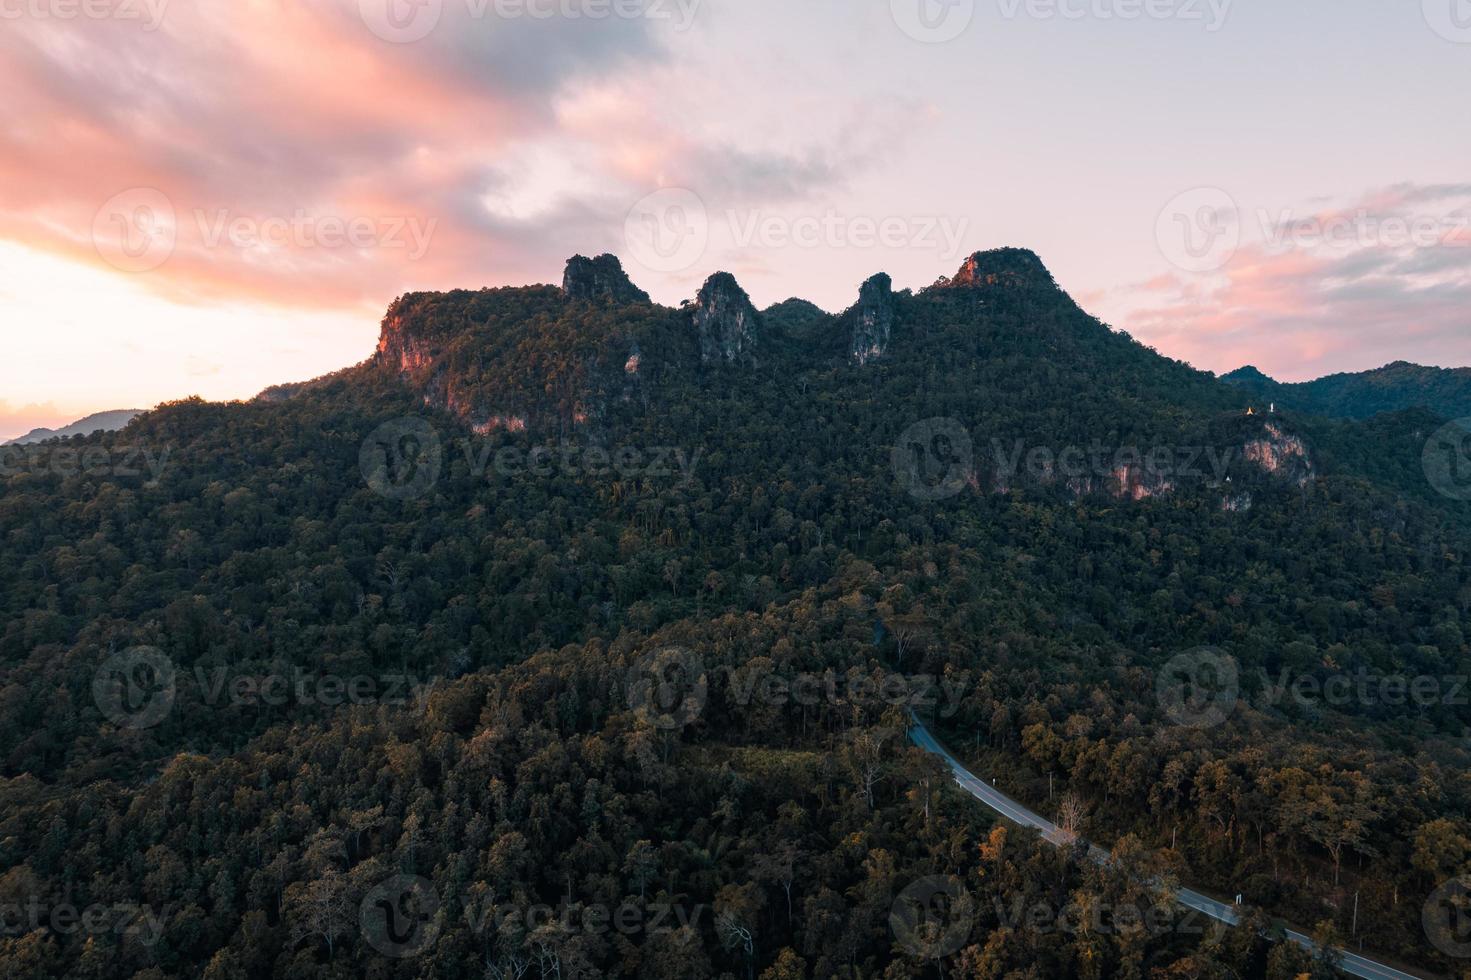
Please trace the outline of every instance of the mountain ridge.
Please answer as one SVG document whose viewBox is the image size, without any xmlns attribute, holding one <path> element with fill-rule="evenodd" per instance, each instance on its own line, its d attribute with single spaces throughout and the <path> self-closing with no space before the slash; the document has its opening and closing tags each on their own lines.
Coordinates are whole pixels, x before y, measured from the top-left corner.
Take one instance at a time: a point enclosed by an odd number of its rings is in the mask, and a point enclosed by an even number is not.
<svg viewBox="0 0 1471 980">
<path fill-rule="evenodd" d="M 1455 368 L 1432 367 L 1397 360 L 1379 368 L 1356 372 L 1339 372 L 1304 382 L 1278 382 L 1254 366 L 1247 365 L 1221 376 L 1221 381 L 1283 405 L 1325 416 L 1363 420 L 1377 414 L 1416 408 L 1428 409 L 1445 418 L 1471 417 L 1471 367 Z"/>
<path fill-rule="evenodd" d="M 21 445 L 32 444 L 54 438 L 67 438 L 80 435 L 89 435 L 97 431 L 113 431 L 125 427 L 133 418 L 147 410 L 140 409 L 119 409 L 93 413 L 64 426 L 54 429 L 39 427 L 25 434 L 6 441 L 0 445 Z"/>
<path fill-rule="evenodd" d="M 171 463 L 152 479 L 45 465 L 0 474 L 9 531 L 0 541 L 0 665 L 7 672 L 0 753 L 10 792 L 7 854 L 50 895 L 84 887 L 83 901 L 202 900 L 121 975 L 142 975 L 164 957 L 210 976 L 368 976 L 383 972 L 363 942 L 305 943 L 295 924 L 314 915 L 325 879 L 346 919 L 387 875 L 413 867 L 453 902 L 463 881 L 524 906 L 645 899 L 629 868 L 674 864 L 647 880 L 648 895 L 747 913 L 768 954 L 748 962 L 708 932 L 688 939 L 720 968 L 691 972 L 686 954 L 653 976 L 763 976 L 777 949 L 804 950 L 794 976 L 883 975 L 889 892 L 954 864 L 957 842 L 1001 845 L 904 746 L 902 712 L 884 699 L 783 702 L 740 694 L 746 677 L 903 675 L 953 680 L 956 702 L 926 724 L 981 753 L 1019 798 L 1047 799 L 1051 776 L 1086 805 L 1090 829 L 1133 836 L 1183 875 L 1239 884 L 1246 906 L 1299 921 L 1331 920 L 1363 883 L 1363 913 L 1388 951 L 1424 958 L 1417 878 L 1405 842 L 1436 843 L 1469 810 L 1464 711 L 1450 704 L 1243 702 L 1209 732 L 1171 719 L 1158 685 L 1184 650 L 1222 649 L 1243 678 L 1442 675 L 1466 662 L 1467 528 L 1420 468 L 1429 412 L 1339 422 L 1287 409 L 1246 414 L 1252 395 L 1108 329 L 1041 276 L 977 267 L 960 287 L 894 292 L 875 278 L 850 315 L 825 317 L 794 336 L 763 315 L 750 359 L 703 361 L 695 311 L 540 286 L 400 296 L 370 361 L 254 402 L 167 404 L 86 448 L 166 447 Z M 412 707 L 311 698 L 285 706 L 220 696 L 219 681 L 295 674 L 427 680 Z M 158 724 L 119 731 L 128 716 L 93 687 L 99 670 L 141 646 L 176 679 Z M 456 911 L 432 954 L 447 977 L 485 973 L 484 941 Z M 1249 834 L 1296 819 L 1307 801 L 1360 820 L 1354 838 Z M 684 654 L 698 658 L 688 696 L 651 706 L 638 692 Z M 55 975 L 85 975 L 94 946 L 54 944 Z M 876 328 L 893 312 L 881 357 L 853 359 L 854 327 Z M 875 895 L 865 931 L 838 930 L 845 895 Z M 1061 871 L 1014 831 L 1004 848 L 1014 866 Z M 620 949 L 587 947 L 588 975 L 619 975 Z M 750 872 L 785 842 L 801 848 L 784 871 Z M 1235 975 L 1264 977 L 1267 952 L 1244 951 Z M 1071 976 L 1077 956 L 1060 946 L 1041 972 Z M 1024 948 L 997 973 L 1037 969 L 1038 954 Z M 692 705 L 686 724 L 663 728 L 655 711 Z M 66 837 L 54 832 L 61 811 L 87 814 Z M 1219 846 L 1235 810 L 1241 846 Z"/>
</svg>

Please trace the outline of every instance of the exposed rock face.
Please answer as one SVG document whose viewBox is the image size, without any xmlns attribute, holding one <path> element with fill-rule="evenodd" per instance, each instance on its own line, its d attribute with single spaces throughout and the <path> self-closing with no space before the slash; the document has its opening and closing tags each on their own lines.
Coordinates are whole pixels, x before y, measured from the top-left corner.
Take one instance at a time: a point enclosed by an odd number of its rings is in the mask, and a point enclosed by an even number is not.
<svg viewBox="0 0 1471 980">
<path fill-rule="evenodd" d="M 984 286 L 1055 286 L 1055 281 L 1040 259 L 1030 250 L 1014 248 L 1003 248 L 977 252 L 968 257 L 953 277 L 941 279 L 934 285 L 939 288 L 968 288 Z"/>
<path fill-rule="evenodd" d="M 624 271 L 618 258 L 610 254 L 603 254 L 591 259 L 578 254 L 568 260 L 564 274 L 563 289 L 569 298 L 587 301 L 607 300 L 615 303 L 650 302 L 648 294 L 634 286 Z"/>
<path fill-rule="evenodd" d="M 1227 512 L 1240 513 L 1250 511 L 1253 506 L 1253 496 L 1249 491 L 1224 497 L 1221 504 L 1221 509 Z"/>
<path fill-rule="evenodd" d="M 861 365 L 882 356 L 888 348 L 895 312 L 891 278 L 887 274 L 879 273 L 864 282 L 860 288 L 859 300 L 850 313 L 854 320 L 850 351 L 851 357 Z"/>
<path fill-rule="evenodd" d="M 1260 438 L 1246 442 L 1243 448 L 1246 459 L 1254 463 L 1267 473 L 1279 475 L 1294 482 L 1300 486 L 1309 482 L 1314 472 L 1305 444 L 1299 437 L 1286 433 L 1276 422 L 1265 422 Z"/>
<path fill-rule="evenodd" d="M 418 393 L 424 405 L 458 417 L 481 436 L 499 430 L 520 433 L 547 419 L 547 409 L 522 392 L 500 392 L 467 380 L 455 367 L 453 350 L 470 326 L 445 328 L 477 294 L 461 291 L 448 294 L 426 293 L 403 295 L 391 305 L 382 323 L 378 346 L 372 361 L 377 368 L 396 376 Z M 539 294 L 544 302 L 556 294 L 542 287 Z"/>
<path fill-rule="evenodd" d="M 701 288 L 692 309 L 692 321 L 697 334 L 702 363 L 731 363 L 753 360 L 759 333 L 759 316 L 749 298 L 730 273 L 718 272 L 710 277 Z"/>
<path fill-rule="evenodd" d="M 385 365 L 401 374 L 408 374 L 429 367 L 440 354 L 439 348 L 409 328 L 405 318 L 398 310 L 399 303 L 394 303 L 382 323 L 375 359 L 380 364 Z"/>
</svg>

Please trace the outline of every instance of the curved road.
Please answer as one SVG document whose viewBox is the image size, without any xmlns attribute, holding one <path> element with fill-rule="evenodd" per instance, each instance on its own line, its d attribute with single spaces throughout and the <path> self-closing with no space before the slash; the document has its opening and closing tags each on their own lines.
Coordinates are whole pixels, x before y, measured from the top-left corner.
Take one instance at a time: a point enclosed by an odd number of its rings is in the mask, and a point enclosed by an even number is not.
<svg viewBox="0 0 1471 980">
<path fill-rule="evenodd" d="M 1044 838 L 1055 845 L 1063 844 L 1067 837 L 1058 827 L 976 777 L 951 755 L 911 713 L 910 738 L 917 746 L 944 759 L 951 770 L 955 782 L 971 795 L 1013 822 L 1040 831 Z M 1374 980 L 1424 980 L 1419 977 L 1338 948 L 1340 970 L 1352 976 Z M 1236 925 L 1241 918 L 1235 908 L 1197 892 L 1181 887 L 1176 896 L 1179 903 L 1229 925 Z M 1318 947 L 1307 935 L 1286 929 L 1288 939 L 1315 953 Z M 1101 863 L 1109 857 L 1106 850 L 1090 844 L 1088 856 Z"/>
</svg>

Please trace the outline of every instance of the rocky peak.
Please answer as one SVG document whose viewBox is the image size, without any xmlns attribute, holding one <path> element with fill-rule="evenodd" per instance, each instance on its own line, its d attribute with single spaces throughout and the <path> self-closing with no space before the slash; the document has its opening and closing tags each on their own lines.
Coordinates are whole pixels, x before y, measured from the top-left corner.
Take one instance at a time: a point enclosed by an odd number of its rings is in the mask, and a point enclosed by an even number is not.
<svg viewBox="0 0 1471 980">
<path fill-rule="evenodd" d="M 691 309 L 692 322 L 697 334 L 702 362 L 708 363 L 714 361 L 728 363 L 753 359 L 758 335 L 759 317 L 748 296 L 730 273 L 718 272 L 708 278 L 700 290 Z"/>
<path fill-rule="evenodd" d="M 610 254 L 603 254 L 591 259 L 578 254 L 569 259 L 564 272 L 563 290 L 570 299 L 589 301 L 610 300 L 615 303 L 650 302 L 650 297 L 632 283 L 624 271 L 618 258 Z"/>
<path fill-rule="evenodd" d="M 379 340 L 374 360 L 399 374 L 408 374 L 430 365 L 439 356 L 439 345 L 412 328 L 411 324 L 414 320 L 409 311 L 417 297 L 412 294 L 394 300 L 381 324 Z"/>
<path fill-rule="evenodd" d="M 850 350 L 851 357 L 860 364 L 882 356 L 888 348 L 891 330 L 895 317 L 894 299 L 891 278 L 886 273 L 878 273 L 867 280 L 861 285 L 858 302 L 850 312 L 853 322 Z"/>
<path fill-rule="evenodd" d="M 1055 281 L 1036 254 L 1026 249 L 1010 247 L 977 252 L 968 257 L 954 276 L 936 283 L 937 287 L 964 288 L 984 286 L 1009 286 L 1036 285 L 1055 286 Z"/>
</svg>

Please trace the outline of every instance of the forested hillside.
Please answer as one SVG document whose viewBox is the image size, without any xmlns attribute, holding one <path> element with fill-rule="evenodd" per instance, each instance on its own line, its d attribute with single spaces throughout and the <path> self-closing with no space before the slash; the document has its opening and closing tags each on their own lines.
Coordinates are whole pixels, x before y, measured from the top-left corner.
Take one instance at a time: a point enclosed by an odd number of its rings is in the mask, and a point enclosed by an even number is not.
<svg viewBox="0 0 1471 980">
<path fill-rule="evenodd" d="M 1377 414 L 1418 408 L 1428 410 L 1446 418 L 1458 418 L 1471 415 L 1471 368 L 1448 369 L 1423 366 L 1400 361 L 1375 370 L 1353 373 L 1340 373 L 1302 383 L 1283 383 L 1275 381 L 1253 367 L 1244 367 L 1222 376 L 1223 381 L 1258 395 L 1262 399 L 1273 399 L 1282 406 L 1333 417 L 1364 419 Z"/>
<path fill-rule="evenodd" d="M 0 485 L 0 700 L 0 972 L 9 977 L 1044 977 L 1332 977 L 1332 966 L 1271 938 L 1273 916 L 1443 974 L 1466 966 L 1428 939 L 1421 915 L 1437 886 L 1471 870 L 1467 613 L 1471 610 L 1470 507 L 1427 476 L 1422 450 L 1446 420 L 1425 411 L 1354 422 L 1265 407 L 1248 394 L 1110 330 L 1077 307 L 1030 252 L 1003 249 L 916 293 L 875 276 L 837 316 L 794 300 L 757 312 L 733 279 L 716 277 L 682 310 L 654 305 L 603 258 L 572 263 L 564 285 L 401 296 L 388 311 L 377 353 L 361 365 L 245 403 L 175 402 L 138 417 L 124 431 L 12 449 Z M 911 705 L 951 746 L 1042 811 L 1067 800 L 1082 834 L 1116 849 L 1108 866 L 993 820 L 904 737 Z M 1204 647 L 1234 666 L 1238 694 L 1207 725 L 1174 713 L 1162 679 L 1181 656 Z M 964 884 L 963 929 L 938 937 L 894 910 L 934 875 Z M 1181 881 L 1242 893 L 1253 925 L 1227 931 L 1172 909 L 1167 890 Z M 108 909 L 128 927 L 84 929 L 50 914 L 59 907 Z M 1369 695 L 1330 696 L 1339 677 L 1369 678 Z M 1389 696 L 1384 680 L 1434 684 Z M 1124 920 L 1157 907 L 1146 928 Z"/>
</svg>

